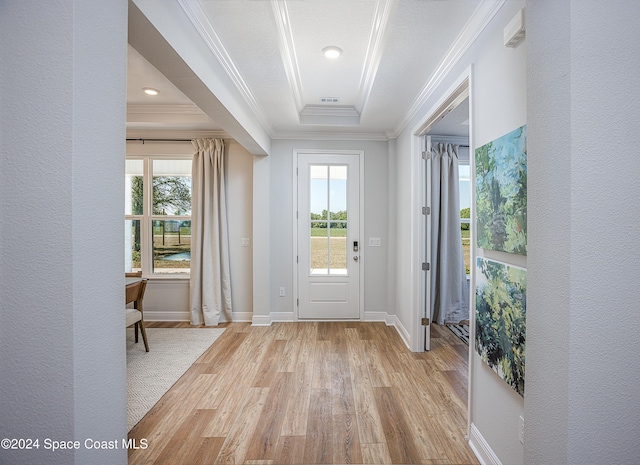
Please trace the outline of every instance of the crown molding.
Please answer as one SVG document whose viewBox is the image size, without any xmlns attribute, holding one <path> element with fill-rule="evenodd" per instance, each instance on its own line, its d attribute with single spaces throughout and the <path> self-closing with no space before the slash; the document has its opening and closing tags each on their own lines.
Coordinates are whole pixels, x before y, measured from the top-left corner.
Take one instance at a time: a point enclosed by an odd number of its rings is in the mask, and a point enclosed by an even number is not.
<svg viewBox="0 0 640 465">
<path fill-rule="evenodd" d="M 274 134 L 271 140 L 307 140 L 324 141 L 328 140 L 335 141 L 387 141 L 390 139 L 386 133 L 369 133 L 339 132 L 325 132 L 309 131 L 305 132 L 299 131 L 292 132 L 282 131 Z"/>
<path fill-rule="evenodd" d="M 186 131 L 178 130 L 163 130 L 141 129 L 135 130 L 126 130 L 126 139 L 139 139 L 151 142 L 154 139 L 174 139 L 179 140 L 186 139 L 209 138 L 215 138 L 232 139 L 225 131 L 219 130 L 212 131 L 208 130 L 190 130 Z"/>
<path fill-rule="evenodd" d="M 299 114 L 299 119 L 301 124 L 356 126 L 360 124 L 360 114 L 354 106 L 306 105 Z"/>
<path fill-rule="evenodd" d="M 395 130 L 396 136 L 400 134 L 411 120 L 416 116 L 422 106 L 426 103 L 453 68 L 474 43 L 498 12 L 507 0 L 482 0 L 482 2 L 477 8 L 474 13 L 451 46 L 425 86 L 414 100 L 409 109 Z"/>
<path fill-rule="evenodd" d="M 361 114 L 363 113 L 369 98 L 377 73 L 384 49 L 384 44 L 387 37 L 388 27 L 395 12 L 395 0 L 377 0 L 375 10 L 367 51 L 359 84 L 358 96 L 356 102 L 356 106 Z"/>
<path fill-rule="evenodd" d="M 258 101 L 243 77 L 212 25 L 198 0 L 178 0 L 178 2 L 190 21 L 218 61 L 222 66 L 226 73 L 267 132 L 271 133 L 273 130 L 270 123 Z"/>
<path fill-rule="evenodd" d="M 127 104 L 126 110 L 128 114 L 170 114 L 193 115 L 205 115 L 203 111 L 199 107 L 194 104 Z"/>
<path fill-rule="evenodd" d="M 298 113 L 302 111 L 304 107 L 302 84 L 295 48 L 292 29 L 287 5 L 287 1 L 270 0 L 271 9 L 278 34 L 279 48 L 282 58 L 284 68 L 294 99 Z"/>
</svg>

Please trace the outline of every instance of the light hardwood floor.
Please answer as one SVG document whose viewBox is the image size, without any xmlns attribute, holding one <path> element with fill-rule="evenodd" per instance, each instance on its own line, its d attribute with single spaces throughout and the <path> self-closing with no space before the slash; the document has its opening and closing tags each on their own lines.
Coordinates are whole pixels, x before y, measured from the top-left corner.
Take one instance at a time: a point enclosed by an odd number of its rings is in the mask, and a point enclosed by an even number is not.
<svg viewBox="0 0 640 465">
<path fill-rule="evenodd" d="M 129 434 L 129 438 L 148 439 L 148 448 L 129 451 L 129 464 L 247 464 L 253 465 L 308 464 L 478 464 L 466 441 L 467 347 L 445 327 L 432 326 L 432 351 L 420 354 L 410 353 L 394 329 L 381 323 L 333 322 L 275 323 L 268 327 L 254 327 L 244 323 L 228 323 L 223 334 L 163 397 Z M 150 323 L 148 327 L 172 326 Z"/>
</svg>

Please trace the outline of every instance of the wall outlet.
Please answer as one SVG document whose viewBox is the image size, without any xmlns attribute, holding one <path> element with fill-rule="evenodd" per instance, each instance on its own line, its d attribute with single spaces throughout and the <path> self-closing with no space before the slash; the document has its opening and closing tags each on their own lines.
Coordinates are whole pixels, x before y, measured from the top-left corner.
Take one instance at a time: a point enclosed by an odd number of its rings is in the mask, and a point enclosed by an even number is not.
<svg viewBox="0 0 640 465">
<path fill-rule="evenodd" d="M 285 295 L 285 287 L 280 287 L 279 290 L 279 295 L 280 297 L 284 297 Z"/>
<path fill-rule="evenodd" d="M 241 246 L 244 247 L 249 247 L 251 246 L 251 242 L 250 238 L 248 238 L 244 237 L 246 238 L 241 238 Z"/>
<path fill-rule="evenodd" d="M 381 245 L 381 238 L 374 237 L 370 237 L 369 240 L 369 246 L 372 247 L 380 247 Z"/>
<path fill-rule="evenodd" d="M 523 416 L 520 416 L 519 419 L 519 441 L 522 443 L 520 444 L 524 444 L 524 420 Z"/>
</svg>

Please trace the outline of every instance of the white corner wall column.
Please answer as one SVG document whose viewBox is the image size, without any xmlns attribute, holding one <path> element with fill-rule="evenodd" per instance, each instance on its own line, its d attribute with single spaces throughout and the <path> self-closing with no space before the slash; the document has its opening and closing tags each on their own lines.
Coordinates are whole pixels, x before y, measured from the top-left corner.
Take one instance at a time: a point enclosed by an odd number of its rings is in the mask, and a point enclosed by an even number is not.
<svg viewBox="0 0 640 465">
<path fill-rule="evenodd" d="M 524 460 L 528 464 L 551 463 L 582 464 L 610 463 L 627 464 L 640 463 L 638 440 L 640 365 L 637 361 L 640 342 L 640 321 L 637 317 L 640 288 L 637 283 L 640 236 L 634 232 L 638 229 L 638 211 L 640 159 L 637 155 L 640 144 L 639 91 L 637 78 L 640 74 L 640 37 L 637 32 L 640 3 L 630 0 L 605 3 L 591 0 L 555 1 L 527 1 L 527 79 L 529 189 L 528 193 L 529 249 L 527 303 L 527 345 Z"/>
<path fill-rule="evenodd" d="M 271 321 L 271 298 L 270 291 L 271 287 L 270 254 L 270 156 L 253 156 L 253 308 L 252 325 L 269 325 Z"/>
<path fill-rule="evenodd" d="M 110 0 L 51 2 L 29 2 L 10 0 L 2 1 L 0 63 L 0 192 L 2 215 L 0 222 L 0 301 L 2 318 L 0 344 L 0 438 L 39 438 L 41 447 L 33 451 L 0 449 L 0 463 L 23 464 L 73 463 L 126 464 L 128 455 L 124 449 L 99 451 L 85 447 L 85 439 L 109 440 L 126 438 L 126 373 L 124 319 L 123 233 L 122 208 L 124 182 L 127 27 L 127 2 Z M 79 450 L 53 451 L 44 447 L 44 438 L 80 442 Z"/>
</svg>

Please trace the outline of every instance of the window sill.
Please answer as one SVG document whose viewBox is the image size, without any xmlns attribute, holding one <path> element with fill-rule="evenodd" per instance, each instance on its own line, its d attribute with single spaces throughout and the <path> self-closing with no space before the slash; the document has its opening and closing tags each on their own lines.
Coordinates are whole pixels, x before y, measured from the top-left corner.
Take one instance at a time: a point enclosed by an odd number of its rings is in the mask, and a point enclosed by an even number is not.
<svg viewBox="0 0 640 465">
<path fill-rule="evenodd" d="M 182 282 L 187 281 L 191 278 L 189 274 L 151 274 L 153 275 L 143 276 L 143 278 L 152 281 L 165 282 L 169 281 L 173 281 Z"/>
</svg>

